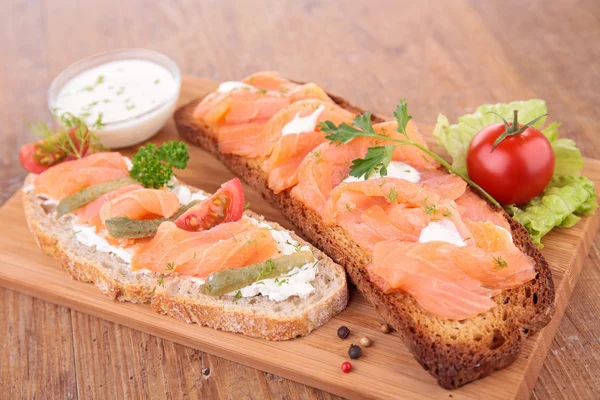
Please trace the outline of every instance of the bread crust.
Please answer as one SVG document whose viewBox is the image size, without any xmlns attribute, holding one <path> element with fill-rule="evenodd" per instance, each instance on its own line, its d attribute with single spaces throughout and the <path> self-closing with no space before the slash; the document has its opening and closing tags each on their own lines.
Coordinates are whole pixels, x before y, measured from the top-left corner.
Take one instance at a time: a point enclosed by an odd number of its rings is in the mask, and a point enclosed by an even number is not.
<svg viewBox="0 0 600 400">
<path fill-rule="evenodd" d="M 203 148 L 220 160 L 235 174 L 239 176 L 260 192 L 263 198 L 278 208 L 310 242 L 345 267 L 353 283 L 391 326 L 399 332 L 404 342 L 424 369 L 432 375 L 443 388 L 452 389 L 488 375 L 511 364 L 517 357 L 523 345 L 523 339 L 542 329 L 550 320 L 554 312 L 554 288 L 550 268 L 522 225 L 504 213 L 511 227 L 514 243 L 535 261 L 536 278 L 518 288 L 505 291 L 493 298 L 498 305 L 484 314 L 462 321 L 455 321 L 438 318 L 429 314 L 417 304 L 413 297 L 403 292 L 390 294 L 385 294 L 372 283 L 364 267 L 370 260 L 369 253 L 353 241 L 349 233 L 342 227 L 325 225 L 316 213 L 291 196 L 288 190 L 276 195 L 267 185 L 267 176 L 261 167 L 262 159 L 249 159 L 239 156 L 219 152 L 215 133 L 205 124 L 193 118 L 193 111 L 201 99 L 197 99 L 175 111 L 174 118 L 179 134 L 188 141 Z M 364 111 L 337 96 L 329 94 L 336 104 L 358 115 Z M 373 115 L 372 122 L 383 122 L 383 118 Z"/>
<path fill-rule="evenodd" d="M 22 201 L 27 223 L 42 251 L 60 261 L 61 267 L 67 271 L 74 280 L 92 283 L 111 299 L 136 303 L 151 303 L 152 310 L 191 323 L 195 323 L 213 328 L 276 341 L 291 339 L 306 335 L 345 309 L 348 301 L 348 293 L 344 269 L 316 248 L 311 248 L 323 271 L 333 276 L 331 287 L 317 300 L 300 305 L 300 309 L 292 315 L 284 316 L 262 311 L 260 306 L 248 306 L 258 301 L 264 304 L 276 303 L 260 296 L 238 300 L 233 298 L 214 298 L 194 293 L 195 296 L 169 295 L 170 287 L 186 279 L 179 276 L 166 277 L 162 286 L 158 285 L 159 274 L 145 274 L 142 278 L 128 277 L 113 273 L 106 265 L 120 262 L 113 256 L 105 255 L 103 261 L 75 250 L 72 242 L 66 235 L 72 236 L 72 232 L 64 232 L 68 229 L 60 226 L 66 223 L 56 219 L 52 212 L 47 212 L 42 203 L 31 191 L 22 190 Z M 30 175 L 26 178 L 24 188 L 34 183 L 35 175 Z M 278 304 L 303 303 L 297 299 L 291 298 Z M 303 245 L 310 245 L 291 231 L 293 238 Z M 246 210 L 246 215 L 263 221 L 263 217 Z M 284 229 L 277 224 L 265 221 L 275 229 Z M 79 244 L 80 249 L 87 247 Z M 324 290 L 319 285 L 317 290 Z"/>
</svg>

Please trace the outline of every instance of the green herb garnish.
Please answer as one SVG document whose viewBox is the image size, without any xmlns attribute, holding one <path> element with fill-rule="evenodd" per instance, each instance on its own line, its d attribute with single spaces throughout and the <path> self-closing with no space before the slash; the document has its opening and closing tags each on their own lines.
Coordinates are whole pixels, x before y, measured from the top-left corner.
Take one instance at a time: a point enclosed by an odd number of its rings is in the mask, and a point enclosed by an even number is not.
<svg viewBox="0 0 600 400">
<path fill-rule="evenodd" d="M 435 159 L 450 172 L 456 174 L 480 192 L 491 202 L 497 206 L 501 205 L 478 185 L 465 175 L 457 172 L 453 167 L 438 155 L 420 144 L 410 139 L 406 131 L 406 126 L 412 118 L 408 113 L 408 108 L 406 100 L 401 100 L 396 109 L 394 115 L 398 124 L 397 131 L 403 135 L 405 139 L 392 138 L 375 132 L 372 125 L 370 112 L 357 116 L 349 126 L 346 122 L 336 126 L 332 121 L 324 121 L 319 124 L 322 131 L 326 133 L 326 138 L 334 143 L 345 144 L 359 137 L 368 137 L 398 143 L 394 145 L 374 146 L 368 149 L 365 158 L 354 160 L 350 169 L 350 175 L 359 178 L 363 177 L 367 178 L 378 171 L 381 176 L 387 175 L 387 166 L 391 160 L 391 155 L 397 146 L 410 145 L 419 149 L 429 156 Z"/>
<path fill-rule="evenodd" d="M 437 206 L 434 204 L 429 204 L 427 203 L 427 199 L 424 199 L 422 203 L 424 207 L 425 213 L 428 215 L 436 214 L 438 210 L 437 211 Z"/>
<path fill-rule="evenodd" d="M 268 259 L 264 264 L 264 266 L 259 273 L 255 281 L 259 281 L 263 279 L 267 276 L 274 272 L 276 267 L 272 259 Z"/>
<path fill-rule="evenodd" d="M 76 158 L 81 158 L 89 152 L 105 150 L 94 132 L 98 130 L 104 125 L 102 122 L 102 114 L 99 114 L 95 122 L 88 127 L 83 119 L 69 112 L 65 112 L 59 115 L 58 109 L 54 109 L 53 114 L 60 126 L 60 131 L 56 132 L 45 123 L 30 124 L 29 127 L 34 135 L 44 139 L 36 143 L 36 148 L 41 152 L 46 155 L 47 160 L 43 158 L 37 161 L 44 165 L 50 165 L 70 155 Z"/>
<path fill-rule="evenodd" d="M 238 290 L 235 295 L 235 298 L 238 299 L 242 298 L 242 294 L 240 290 Z"/>
<path fill-rule="evenodd" d="M 384 194 L 389 203 L 393 203 L 397 198 L 398 196 L 398 192 L 396 188 L 394 187 L 392 187 L 389 191 L 389 192 Z"/>
<path fill-rule="evenodd" d="M 164 287 L 165 283 L 164 281 L 164 277 L 165 276 L 161 275 L 157 282 L 158 285 L 162 287 Z"/>
<path fill-rule="evenodd" d="M 317 161 L 316 163 L 318 164 L 320 163 L 322 159 L 322 155 L 321 151 L 315 151 L 311 153 L 313 157 L 314 157 L 318 160 Z"/>
<path fill-rule="evenodd" d="M 185 169 L 189 160 L 188 146 L 182 142 L 178 141 L 169 141 L 158 147 L 154 144 L 150 143 L 140 148 L 137 153 L 133 156 L 132 161 L 133 165 L 129 175 L 146 187 L 158 189 L 166 185 L 173 176 L 173 168 L 178 169 Z"/>
<path fill-rule="evenodd" d="M 296 244 L 296 245 L 292 243 L 288 240 L 287 239 L 285 243 L 293 247 L 294 247 L 295 251 L 301 251 L 301 247 L 303 246 Z"/>
<path fill-rule="evenodd" d="M 95 83 L 92 85 L 86 85 L 77 91 L 78 92 L 87 91 L 92 92 L 96 87 L 97 86 L 101 84 L 105 81 L 105 77 L 103 75 L 99 75 L 96 79 Z"/>
<path fill-rule="evenodd" d="M 366 178 L 375 173 L 379 173 L 381 177 L 387 175 L 387 167 L 392 160 L 392 158 L 395 146 L 391 145 L 385 146 L 377 146 L 368 148 L 366 155 L 363 159 L 356 159 L 352 161 L 352 165 L 350 171 L 350 176 L 355 176 L 359 178 L 363 176 Z"/>
<path fill-rule="evenodd" d="M 173 262 L 171 262 L 166 264 L 166 268 L 165 269 L 170 271 L 175 269 L 175 263 Z"/>
<path fill-rule="evenodd" d="M 502 269 L 507 267 L 508 266 L 506 261 L 502 259 L 502 257 L 500 254 L 498 257 L 494 257 L 492 254 L 492 257 L 494 260 L 496 264 L 494 268 L 497 269 Z"/>
</svg>

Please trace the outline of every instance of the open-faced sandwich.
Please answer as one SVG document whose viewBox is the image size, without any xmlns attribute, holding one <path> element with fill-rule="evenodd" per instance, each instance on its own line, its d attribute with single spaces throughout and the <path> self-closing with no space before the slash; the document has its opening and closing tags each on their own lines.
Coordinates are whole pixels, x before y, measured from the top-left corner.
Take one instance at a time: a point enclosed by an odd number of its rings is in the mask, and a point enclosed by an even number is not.
<svg viewBox="0 0 600 400">
<path fill-rule="evenodd" d="M 434 376 L 443 387 L 454 388 L 503 368 L 515 360 L 526 338 L 546 326 L 554 312 L 554 289 L 550 269 L 525 228 L 507 214 L 497 201 L 479 185 L 431 151 L 409 115 L 406 102 L 401 102 L 390 121 L 365 112 L 311 83 L 301 84 L 283 78 L 276 73 L 264 72 L 251 75 L 241 81 L 221 83 L 215 91 L 180 108 L 174 116 L 180 135 L 212 153 L 236 174 L 246 180 L 274 205 L 315 245 L 345 267 L 352 281 L 378 311 L 399 333 L 420 364 Z M 521 133 L 506 122 L 508 142 Z M 583 207 L 569 212 L 583 212 Z"/>
<path fill-rule="evenodd" d="M 272 340 L 284 340 L 308 334 L 345 308 L 348 298 L 344 269 L 293 233 L 246 209 L 241 182 L 236 178 L 224 184 L 212 195 L 179 182 L 173 177 L 173 168 L 184 169 L 188 161 L 188 149 L 184 143 L 172 141 L 158 147 L 153 144 L 140 148 L 131 160 L 116 152 L 109 152 L 96 143 L 93 132 L 71 114 L 63 114 L 61 118 L 65 130 L 22 148 L 21 161 L 31 173 L 26 179 L 22 192 L 27 223 L 43 251 L 59 259 L 62 265 L 75 279 L 93 283 L 109 296 L 117 300 L 152 304 L 153 310 L 190 322 Z"/>
</svg>

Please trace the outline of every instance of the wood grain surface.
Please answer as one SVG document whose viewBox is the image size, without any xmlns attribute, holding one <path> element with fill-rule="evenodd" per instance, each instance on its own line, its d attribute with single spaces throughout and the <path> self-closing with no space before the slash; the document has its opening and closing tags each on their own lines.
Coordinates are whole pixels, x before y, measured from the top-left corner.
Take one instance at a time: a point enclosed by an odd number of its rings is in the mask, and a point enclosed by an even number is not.
<svg viewBox="0 0 600 400">
<path fill-rule="evenodd" d="M 352 398 L 372 397 L 379 399 L 437 399 L 448 394 L 416 362 L 406 347 L 400 344 L 396 333 L 385 335 L 379 331 L 381 318 L 362 296 L 353 290 L 347 309 L 307 337 L 296 340 L 277 343 L 254 339 L 191 325 L 156 315 L 148 307 L 112 301 L 90 285 L 72 281 L 66 273 L 57 267 L 57 263 L 40 252 L 25 223 L 19 192 L 0 208 L 0 218 L 10 229 L 0 233 L 0 285 L 27 294 L 163 338 L 198 349 L 334 393 Z M 471 383 L 452 392 L 454 399 L 521 399 L 529 396 L 581 271 L 582 266 L 600 224 L 600 213 L 585 218 L 569 230 L 555 230 L 544 238 L 545 247 L 542 251 L 551 268 L 556 294 L 556 317 L 539 334 L 524 342 L 522 352 L 512 365 L 488 378 Z M 214 190 L 231 177 L 231 173 L 213 157 L 194 145 L 190 150 L 190 161 L 186 169 L 178 173 L 178 178 L 191 185 Z M 195 98 L 203 97 L 218 84 L 213 81 L 192 77 L 183 77 L 179 106 Z M 349 342 L 356 341 L 362 336 L 370 337 L 374 343 L 359 360 L 353 361 L 353 374 L 341 374 L 339 365 L 345 359 Z M 280 214 L 260 198 L 257 193 L 246 188 L 247 199 L 253 210 L 286 227 L 292 227 Z M 583 172 L 600 187 L 600 161 L 587 158 Z M 158 143 L 179 138 L 174 125 L 171 121 L 151 141 Z M 343 342 L 336 339 L 336 329 L 342 325 L 348 326 L 352 333 L 351 339 Z M 420 128 L 429 142 L 435 144 L 430 134 L 432 126 L 420 123 Z M 91 373 L 102 381 L 102 365 Z M 132 157 L 135 147 L 121 150 Z M 168 383 L 172 385 L 180 380 L 171 378 Z"/>
<path fill-rule="evenodd" d="M 236 78 L 260 69 L 275 69 L 287 76 L 314 81 L 368 109 L 388 115 L 400 97 L 407 97 L 416 120 L 432 123 L 439 111 L 453 118 L 483 103 L 535 97 L 546 99 L 554 119 L 563 121 L 562 134 L 576 139 L 585 156 L 600 158 L 600 125 L 595 114 L 600 104 L 600 19 L 600 3 L 594 0 L 553 2 L 535 1 L 440 1 L 334 1 L 205 1 L 201 2 L 133 1 L 5 0 L 0 3 L 0 48 L 4 60 L 0 65 L 0 190 L 5 201 L 21 183 L 24 173 L 16 159 L 19 145 L 32 139 L 27 132 L 27 121 L 50 118 L 46 108 L 46 90 L 54 76 L 70 63 L 96 52 L 117 47 L 146 47 L 167 53 L 178 62 L 184 73 L 221 80 Z M 10 393 L 12 398 L 198 398 L 331 398 L 325 393 L 82 314 L 1 289 L 0 333 L 4 340 L 0 349 L 0 394 Z M 600 398 L 600 239 L 596 238 L 534 390 L 533 398 Z M 206 379 L 198 366 L 212 370 Z"/>
</svg>

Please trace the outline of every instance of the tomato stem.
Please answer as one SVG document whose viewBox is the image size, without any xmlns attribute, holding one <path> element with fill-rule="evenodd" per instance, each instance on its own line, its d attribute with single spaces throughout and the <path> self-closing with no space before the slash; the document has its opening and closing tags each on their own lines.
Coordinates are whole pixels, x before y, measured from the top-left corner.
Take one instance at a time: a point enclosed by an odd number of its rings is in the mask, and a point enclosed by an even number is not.
<svg viewBox="0 0 600 400">
<path fill-rule="evenodd" d="M 517 127 L 519 126 L 518 119 L 518 111 L 519 110 L 515 109 L 513 111 L 513 124 L 512 126 L 513 130 Z"/>
<path fill-rule="evenodd" d="M 514 136 L 520 134 L 537 122 L 541 119 L 547 116 L 549 114 L 544 114 L 521 126 L 519 125 L 518 120 L 518 110 L 514 108 L 513 113 L 513 121 L 512 126 L 508 122 L 503 116 L 490 110 L 487 114 L 494 114 L 501 118 L 505 126 L 505 130 L 494 142 L 491 148 L 490 153 L 508 136 Z"/>
</svg>

